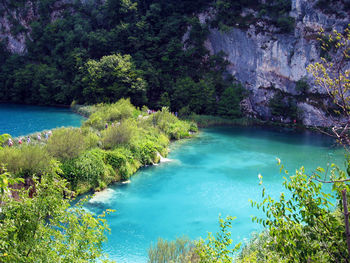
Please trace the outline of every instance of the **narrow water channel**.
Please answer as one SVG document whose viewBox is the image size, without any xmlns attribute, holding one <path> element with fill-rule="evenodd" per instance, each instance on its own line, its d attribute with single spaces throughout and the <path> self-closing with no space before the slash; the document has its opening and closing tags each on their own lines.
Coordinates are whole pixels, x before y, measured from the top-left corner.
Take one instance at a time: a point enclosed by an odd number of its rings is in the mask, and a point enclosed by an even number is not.
<svg viewBox="0 0 350 263">
<path fill-rule="evenodd" d="M 156 242 L 158 237 L 171 240 L 179 236 L 185 235 L 193 239 L 206 236 L 208 231 L 216 232 L 218 228 L 218 220 L 220 213 L 223 217 L 229 215 L 238 217 L 233 223 L 232 234 L 235 243 L 248 239 L 252 232 L 261 230 L 260 226 L 251 222 L 251 217 L 259 213 L 250 206 L 249 200 L 261 200 L 261 186 L 259 186 L 258 173 L 262 175 L 267 192 L 276 197 L 283 191 L 281 184 L 283 180 L 276 162 L 276 157 L 280 158 L 290 172 L 304 165 L 309 172 L 319 166 L 324 166 L 334 161 L 341 165 L 344 157 L 341 149 L 332 148 L 332 141 L 327 137 L 308 132 L 298 133 L 285 130 L 274 130 L 263 128 L 253 127 L 249 128 L 213 128 L 202 130 L 197 138 L 173 143 L 167 160 L 159 165 L 143 168 L 137 174 L 133 176 L 130 183 L 121 185 L 114 185 L 95 196 L 86 204 L 86 208 L 95 213 L 99 213 L 106 209 L 115 209 L 116 212 L 106 217 L 112 230 L 104 246 L 104 250 L 119 263 L 126 262 L 147 262 L 147 250 L 151 243 Z"/>
</svg>

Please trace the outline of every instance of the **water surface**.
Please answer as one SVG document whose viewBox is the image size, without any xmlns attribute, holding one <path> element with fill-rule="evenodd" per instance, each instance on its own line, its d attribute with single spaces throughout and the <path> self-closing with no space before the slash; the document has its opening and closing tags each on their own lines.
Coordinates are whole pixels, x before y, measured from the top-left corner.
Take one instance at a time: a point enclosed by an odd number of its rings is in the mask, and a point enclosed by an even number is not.
<svg viewBox="0 0 350 263">
<path fill-rule="evenodd" d="M 192 239 L 206 237 L 207 231 L 216 232 L 218 228 L 218 220 L 220 213 L 223 217 L 229 215 L 238 217 L 233 223 L 232 234 L 235 243 L 248 238 L 252 232 L 261 230 L 260 226 L 251 222 L 251 217 L 260 213 L 250 207 L 249 200 L 261 200 L 261 188 L 259 184 L 258 173 L 262 175 L 267 192 L 276 197 L 283 191 L 281 183 L 283 179 L 276 164 L 276 157 L 280 158 L 290 172 L 303 165 L 310 171 L 320 165 L 324 166 L 333 161 L 340 163 L 343 157 L 341 149 L 330 148 L 331 142 L 328 137 L 317 135 L 313 133 L 297 133 L 284 130 L 274 130 L 258 128 L 212 128 L 203 130 L 197 138 L 177 142 L 171 145 L 171 152 L 168 157 L 172 161 L 141 169 L 131 180 L 131 184 L 115 185 L 100 193 L 85 206 L 91 211 L 99 213 L 106 209 L 116 209 L 115 213 L 107 217 L 111 230 L 108 242 L 104 245 L 104 249 L 111 257 L 119 262 L 147 262 L 147 250 L 151 242 L 156 242 L 158 236 L 170 240 L 179 236 L 186 235 Z"/>
<path fill-rule="evenodd" d="M 14 137 L 24 135 L 48 129 L 64 126 L 80 127 L 84 118 L 83 117 L 74 113 L 69 109 L 65 108 L 51 107 L 35 106 L 11 104 L 0 104 L 0 134 L 9 133 Z"/>
</svg>

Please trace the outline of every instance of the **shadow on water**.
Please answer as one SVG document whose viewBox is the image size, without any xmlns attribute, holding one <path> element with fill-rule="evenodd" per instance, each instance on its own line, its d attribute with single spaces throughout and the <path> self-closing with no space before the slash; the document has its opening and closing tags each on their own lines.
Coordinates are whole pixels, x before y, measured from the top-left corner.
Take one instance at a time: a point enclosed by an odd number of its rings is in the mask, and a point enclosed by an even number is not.
<svg viewBox="0 0 350 263">
<path fill-rule="evenodd" d="M 223 126 L 225 127 L 206 128 L 202 130 L 208 133 L 219 133 L 231 137 L 242 136 L 265 140 L 272 140 L 282 142 L 286 144 L 301 145 L 307 145 L 323 147 L 337 147 L 335 140 L 331 137 L 316 131 L 306 130 L 297 130 L 289 128 L 279 127 L 269 127 L 255 126 L 241 127 Z"/>
</svg>

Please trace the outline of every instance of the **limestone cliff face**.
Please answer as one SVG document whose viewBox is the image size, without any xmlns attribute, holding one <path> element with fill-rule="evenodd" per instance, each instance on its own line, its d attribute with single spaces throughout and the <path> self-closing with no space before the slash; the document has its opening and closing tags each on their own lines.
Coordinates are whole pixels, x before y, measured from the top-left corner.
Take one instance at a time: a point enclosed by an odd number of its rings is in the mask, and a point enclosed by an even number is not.
<svg viewBox="0 0 350 263">
<path fill-rule="evenodd" d="M 228 71 L 246 86 L 250 93 L 245 105 L 252 114 L 265 118 L 270 118 L 271 114 L 268 105 L 269 101 L 274 95 L 277 89 L 294 96 L 300 95 L 296 89 L 296 82 L 305 76 L 310 84 L 309 99 L 298 99 L 298 107 L 302 118 L 305 125 L 311 125 L 326 126 L 330 124 L 320 106 L 328 103 L 323 99 L 325 91 L 312 85 L 312 80 L 305 69 L 308 65 L 319 60 L 319 44 L 317 40 L 319 28 L 333 28 L 342 31 L 349 22 L 349 15 L 344 13 L 344 18 L 337 18 L 333 15 L 325 14 L 315 7 L 315 1 L 301 0 L 293 0 L 291 15 L 296 19 L 296 26 L 293 34 L 276 34 L 273 26 L 259 22 L 247 30 L 243 30 L 235 28 L 228 32 L 221 32 L 216 29 L 211 29 L 209 37 L 205 45 L 213 54 L 224 50 L 230 63 Z"/>
</svg>

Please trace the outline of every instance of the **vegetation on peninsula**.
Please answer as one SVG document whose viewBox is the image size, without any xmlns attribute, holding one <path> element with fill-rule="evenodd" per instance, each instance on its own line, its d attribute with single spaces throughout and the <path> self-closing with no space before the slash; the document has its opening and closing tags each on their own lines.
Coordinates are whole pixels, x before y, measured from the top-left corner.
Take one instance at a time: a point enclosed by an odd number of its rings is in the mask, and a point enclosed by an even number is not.
<svg viewBox="0 0 350 263">
<path fill-rule="evenodd" d="M 170 140 L 190 137 L 192 133 L 198 131 L 195 123 L 188 121 L 181 121 L 165 108 L 152 114 L 146 107 L 141 110 L 134 107 L 128 99 L 122 99 L 113 104 L 100 104 L 93 106 L 93 112 L 80 128 L 62 128 L 53 130 L 52 135 L 47 139 L 33 140 L 29 143 L 18 144 L 16 139 L 14 147 L 5 147 L 0 150 L 0 160 L 6 166 L 9 173 L 21 178 L 26 178 L 35 176 L 39 177 L 51 171 L 53 162 L 59 162 L 60 176 L 67 180 L 70 189 L 79 194 L 92 190 L 102 189 L 112 182 L 128 180 L 132 174 L 142 166 L 159 162 L 160 158 L 167 155 Z"/>
</svg>

